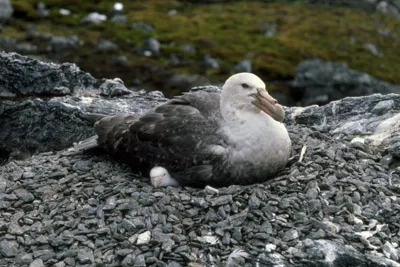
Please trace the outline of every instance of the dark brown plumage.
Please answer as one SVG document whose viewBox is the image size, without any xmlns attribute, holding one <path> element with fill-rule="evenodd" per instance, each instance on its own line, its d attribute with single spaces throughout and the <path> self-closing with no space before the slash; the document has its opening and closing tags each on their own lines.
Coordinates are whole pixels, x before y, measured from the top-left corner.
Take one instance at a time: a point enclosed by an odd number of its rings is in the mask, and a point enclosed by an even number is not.
<svg viewBox="0 0 400 267">
<path fill-rule="evenodd" d="M 205 148 L 211 143 L 226 146 L 226 144 L 215 131 L 220 127 L 218 122 L 221 118 L 221 113 L 216 111 L 220 108 L 212 109 L 201 105 L 206 101 L 213 100 L 209 104 L 219 107 L 219 93 L 198 92 L 190 93 L 175 98 L 140 117 L 132 114 L 121 114 L 106 117 L 95 123 L 95 131 L 98 137 L 97 144 L 124 161 L 134 168 L 141 170 L 144 175 L 148 174 L 151 168 L 157 165 L 166 166 L 175 175 L 181 176 L 180 183 L 184 185 L 203 186 L 208 183 L 212 175 L 212 164 L 216 164 L 216 156 Z M 202 133 L 201 135 L 194 135 L 193 132 Z"/>
</svg>

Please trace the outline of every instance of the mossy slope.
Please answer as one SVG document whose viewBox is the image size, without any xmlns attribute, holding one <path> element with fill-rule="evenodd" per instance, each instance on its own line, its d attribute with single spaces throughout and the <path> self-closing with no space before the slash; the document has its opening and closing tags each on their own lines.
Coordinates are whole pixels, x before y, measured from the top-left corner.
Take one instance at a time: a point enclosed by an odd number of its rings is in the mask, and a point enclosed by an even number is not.
<svg viewBox="0 0 400 267">
<path fill-rule="evenodd" d="M 74 52 L 61 54 L 59 60 L 76 62 L 85 70 L 104 77 L 120 76 L 129 84 L 131 78 L 137 75 L 146 80 L 154 79 L 154 73 L 149 74 L 148 68 L 159 72 L 198 73 L 208 76 L 212 80 L 222 81 L 232 70 L 232 66 L 242 59 L 248 58 L 252 60 L 253 72 L 262 75 L 264 79 L 275 80 L 285 80 L 293 78 L 297 65 L 303 60 L 316 57 L 332 61 L 346 62 L 351 68 L 361 70 L 389 82 L 400 83 L 400 36 L 400 20 L 374 13 L 369 13 L 358 10 L 305 4 L 300 1 L 292 3 L 285 1 L 272 3 L 255 1 L 244 1 L 219 4 L 200 5 L 181 1 L 163 0 L 141 1 L 123 1 L 125 13 L 131 22 L 141 21 L 153 25 L 156 31 L 149 33 L 131 29 L 130 25 L 118 25 L 108 21 L 99 25 L 80 25 L 79 20 L 89 12 L 95 11 L 111 16 L 113 1 L 96 1 L 92 2 L 72 0 L 67 1 L 53 0 L 44 1 L 51 14 L 48 18 L 38 18 L 35 9 L 36 1 L 26 0 L 15 0 L 11 1 L 16 11 L 14 17 L 3 30 L 3 34 L 24 38 L 24 22 L 29 21 L 37 25 L 36 31 L 49 33 L 62 36 L 77 35 L 84 44 Z M 162 54 L 152 57 L 142 57 L 133 52 L 135 48 L 140 48 L 144 38 L 152 35 L 162 43 Z M 100 38 L 117 42 L 122 49 L 111 54 L 93 54 L 93 46 Z M 201 59 L 206 53 L 219 60 L 221 67 L 216 70 L 204 70 Z M 109 64 L 109 57 L 125 54 L 128 59 L 128 67 L 117 67 Z M 275 36 L 269 37 L 264 34 L 265 23 L 276 24 L 278 32 Z M 374 55 L 364 47 L 369 43 L 374 44 L 383 55 Z M 186 52 L 180 47 L 185 44 L 192 44 L 198 49 L 194 53 Z M 172 53 L 183 59 L 180 64 L 173 65 L 168 58 Z M 62 16 L 57 13 L 60 7 L 73 11 L 71 16 Z M 177 15 L 167 15 L 170 9 L 177 9 Z M 380 34 L 379 31 L 387 31 L 388 35 Z"/>
</svg>

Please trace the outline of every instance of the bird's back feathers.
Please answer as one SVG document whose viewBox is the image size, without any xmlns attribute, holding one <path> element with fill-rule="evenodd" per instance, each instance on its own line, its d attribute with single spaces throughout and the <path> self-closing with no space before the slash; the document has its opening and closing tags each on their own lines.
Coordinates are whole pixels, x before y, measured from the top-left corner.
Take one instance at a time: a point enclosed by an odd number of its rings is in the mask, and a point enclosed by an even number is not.
<svg viewBox="0 0 400 267">
<path fill-rule="evenodd" d="M 139 168 L 145 175 L 154 166 L 158 165 L 167 167 L 181 184 L 202 187 L 211 181 L 213 168 L 210 164 L 215 157 L 206 147 L 213 144 L 221 145 L 221 140 L 215 132 L 219 127 L 218 120 L 221 116 L 219 109 L 219 93 L 208 93 L 199 91 L 188 93 L 174 98 L 167 103 L 141 116 L 129 114 L 120 114 L 103 118 L 95 124 L 95 131 L 97 135 L 97 143 L 111 153 L 122 158 L 135 168 Z M 210 104 L 214 106 L 215 108 L 210 108 Z"/>
</svg>

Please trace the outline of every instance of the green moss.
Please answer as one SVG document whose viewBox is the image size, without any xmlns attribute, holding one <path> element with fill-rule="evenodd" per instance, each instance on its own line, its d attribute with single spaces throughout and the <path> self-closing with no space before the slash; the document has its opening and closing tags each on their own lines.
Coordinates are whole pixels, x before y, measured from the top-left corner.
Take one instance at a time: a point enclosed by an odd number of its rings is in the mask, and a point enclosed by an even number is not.
<svg viewBox="0 0 400 267">
<path fill-rule="evenodd" d="M 144 76 L 146 66 L 154 66 L 162 71 L 201 73 L 219 81 L 225 79 L 235 64 L 245 58 L 251 58 L 254 73 L 262 74 L 264 79 L 291 79 L 294 75 L 298 64 L 304 60 L 316 57 L 327 60 L 345 62 L 352 68 L 367 72 L 384 80 L 400 83 L 400 51 L 399 38 L 379 36 L 378 31 L 387 29 L 395 35 L 400 35 L 400 21 L 393 18 L 352 9 L 330 7 L 306 4 L 301 1 L 242 1 L 227 3 L 203 5 L 194 4 L 183 1 L 163 0 L 141 1 L 128 1 L 124 3 L 125 13 L 131 22 L 144 22 L 154 26 L 155 31 L 151 33 L 131 29 L 130 23 L 126 25 L 114 24 L 108 21 L 99 25 L 80 25 L 79 20 L 90 12 L 96 11 L 111 17 L 113 1 L 98 0 L 94 2 L 71 0 L 66 1 L 56 0 L 44 1 L 51 12 L 50 18 L 39 19 L 36 14 L 36 0 L 13 0 L 12 3 L 18 15 L 2 31 L 12 36 L 21 36 L 24 30 L 20 26 L 23 18 L 34 20 L 38 31 L 62 36 L 77 35 L 84 44 L 76 51 L 65 56 L 61 60 L 77 61 L 79 65 L 96 75 L 111 77 L 115 74 L 126 80 L 139 73 Z M 140 48 L 144 39 L 154 35 L 162 44 L 162 53 L 154 58 L 138 56 L 131 52 L 136 48 Z M 99 54 L 93 55 L 93 47 L 101 38 L 117 42 L 122 49 L 118 53 L 105 55 Z M 107 63 L 109 58 L 117 55 L 126 55 L 129 60 L 130 73 Z M 221 68 L 204 72 L 202 65 L 202 58 L 207 53 L 219 60 Z M 263 34 L 263 23 L 277 24 L 278 34 L 270 38 Z M 364 46 L 368 42 L 376 45 L 384 56 L 372 55 Z M 178 65 L 171 65 L 168 58 L 172 53 L 187 60 Z M 197 53 L 183 51 L 180 47 L 185 44 L 195 44 Z M 60 7 L 67 8 L 73 13 L 69 16 L 62 16 L 57 13 Z M 179 12 L 173 16 L 167 14 L 169 9 L 175 9 Z M 115 73 L 116 69 L 124 72 L 121 74 Z"/>
</svg>

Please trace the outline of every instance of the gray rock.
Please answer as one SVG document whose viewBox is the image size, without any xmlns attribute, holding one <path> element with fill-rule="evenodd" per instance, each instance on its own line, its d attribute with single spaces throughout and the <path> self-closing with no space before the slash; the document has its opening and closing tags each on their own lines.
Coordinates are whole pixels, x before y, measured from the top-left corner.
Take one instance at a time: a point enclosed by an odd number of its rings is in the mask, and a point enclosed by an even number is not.
<svg viewBox="0 0 400 267">
<path fill-rule="evenodd" d="M 391 110 L 395 105 L 394 101 L 392 100 L 387 100 L 385 101 L 381 101 L 379 102 L 373 107 L 372 112 L 380 115 L 385 113 Z"/>
<path fill-rule="evenodd" d="M 122 256 L 127 256 L 129 254 L 133 253 L 133 250 L 131 249 L 119 249 L 121 250 L 117 250 L 116 253 L 117 255 Z"/>
<path fill-rule="evenodd" d="M 37 46 L 29 43 L 18 43 L 15 47 L 15 51 L 22 54 L 36 54 L 38 50 Z"/>
<path fill-rule="evenodd" d="M 283 237 L 282 238 L 283 241 L 288 242 L 286 241 L 291 241 L 295 239 L 298 239 L 299 235 L 298 231 L 296 229 L 293 229 L 289 230 L 285 232 Z"/>
<path fill-rule="evenodd" d="M 103 193 L 105 188 L 104 187 L 103 185 L 99 185 L 94 187 L 94 191 L 99 194 L 102 194 Z"/>
<path fill-rule="evenodd" d="M 218 61 L 216 59 L 209 55 L 205 55 L 203 58 L 203 62 L 206 69 L 215 69 L 220 67 Z"/>
<path fill-rule="evenodd" d="M 3 240 L 1 241 L 0 242 L 0 253 L 5 257 L 14 257 L 17 255 L 18 251 L 18 243 L 14 241 Z"/>
<path fill-rule="evenodd" d="M 39 16 L 43 18 L 46 17 L 48 17 L 50 12 L 48 11 L 50 10 L 46 9 L 46 5 L 42 2 L 39 2 L 36 7 L 36 10 Z"/>
<path fill-rule="evenodd" d="M 14 194 L 23 201 L 26 202 L 32 202 L 35 198 L 32 193 L 28 192 L 29 191 L 23 188 L 19 188 L 19 189 L 14 190 Z"/>
<path fill-rule="evenodd" d="M 136 257 L 132 254 L 129 254 L 128 256 L 127 254 L 123 260 L 122 259 L 121 266 L 133 266 L 135 258 Z"/>
<path fill-rule="evenodd" d="M 383 246 L 383 251 L 384 253 L 387 257 L 388 258 L 398 262 L 399 260 L 399 252 L 391 243 L 387 241 Z"/>
<path fill-rule="evenodd" d="M 298 101 L 304 105 L 315 104 L 325 104 L 330 101 L 340 99 L 347 96 L 361 96 L 376 93 L 388 94 L 389 93 L 400 93 L 400 86 L 387 83 L 374 78 L 366 73 L 350 69 L 344 64 L 339 63 L 327 62 L 317 59 L 305 61 L 298 66 L 295 78 L 291 85 L 291 94 Z"/>
<path fill-rule="evenodd" d="M 378 34 L 379 34 L 384 37 L 395 39 L 397 36 L 394 34 L 388 29 L 378 29 Z"/>
<path fill-rule="evenodd" d="M 36 259 L 30 263 L 29 266 L 30 267 L 45 267 L 45 266 L 42 259 Z"/>
<path fill-rule="evenodd" d="M 145 259 L 143 255 L 138 255 L 135 259 L 133 263 L 133 266 L 137 267 L 141 267 L 146 266 Z"/>
<path fill-rule="evenodd" d="M 119 45 L 113 42 L 106 40 L 99 40 L 95 47 L 96 51 L 101 52 L 108 52 L 117 51 L 119 49 Z"/>
<path fill-rule="evenodd" d="M 178 14 L 178 11 L 175 9 L 172 9 L 168 10 L 168 15 L 170 16 L 174 16 Z"/>
<path fill-rule="evenodd" d="M 222 196 L 215 198 L 211 201 L 211 206 L 218 206 L 227 204 L 232 202 L 232 196 L 230 195 L 226 195 Z"/>
<path fill-rule="evenodd" d="M 127 66 L 128 64 L 128 59 L 125 55 L 121 55 L 121 56 L 112 57 L 110 60 L 110 63 L 120 66 Z"/>
<path fill-rule="evenodd" d="M 90 161 L 85 161 L 80 160 L 76 161 L 72 167 L 74 170 L 85 171 L 89 171 L 92 166 L 92 162 Z"/>
<path fill-rule="evenodd" d="M 397 18 L 400 18 L 400 6 L 398 0 L 390 0 L 386 1 L 379 1 L 379 2 L 376 7 L 376 10 L 379 12 L 386 14 L 392 15 Z"/>
<path fill-rule="evenodd" d="M 80 249 L 77 256 L 77 260 L 82 264 L 90 264 L 94 262 L 94 258 L 93 251 L 89 249 Z"/>
<path fill-rule="evenodd" d="M 9 0 L 0 0 L 0 25 L 5 23 L 6 22 L 10 19 L 14 11 L 12 6 Z"/>
<path fill-rule="evenodd" d="M 138 29 L 145 32 L 150 32 L 154 31 L 154 27 L 152 25 L 144 23 L 145 22 L 135 22 L 134 24 L 133 22 L 131 26 L 132 30 L 136 30 Z"/>
<path fill-rule="evenodd" d="M 24 232 L 24 230 L 19 226 L 17 222 L 11 222 L 8 228 L 8 233 L 14 235 L 22 235 Z"/>
<path fill-rule="evenodd" d="M 4 50 L 5 51 L 12 51 L 17 44 L 17 40 L 15 38 L 11 38 L 7 36 L 2 36 L 4 37 L 0 37 L 0 48 Z M 0 22 L 0 26 L 1 28 L 1 24 Z"/>
<path fill-rule="evenodd" d="M 131 93 L 131 91 L 126 88 L 122 80 L 118 78 L 114 78 L 113 80 L 105 79 L 104 79 L 102 84 L 100 85 L 101 95 L 111 97 L 126 95 Z"/>
<path fill-rule="evenodd" d="M 7 180 L 1 176 L 0 177 L 0 194 L 5 192 L 5 190 L 7 186 Z"/>
<path fill-rule="evenodd" d="M 28 192 L 27 190 L 23 188 L 19 188 L 19 189 L 14 190 L 14 194 L 19 198 L 25 202 L 31 202 L 35 199 L 32 193 Z"/>
<path fill-rule="evenodd" d="M 67 51 L 69 52 L 74 49 L 78 48 L 80 44 L 80 40 L 79 39 L 76 35 L 73 35 L 68 37 L 60 36 L 52 36 L 47 46 L 47 51 L 52 52 L 60 52 Z"/>
<path fill-rule="evenodd" d="M 65 263 L 70 266 L 76 266 L 76 262 L 74 258 L 72 257 L 66 257 L 64 260 Z"/>
<path fill-rule="evenodd" d="M 250 60 L 248 59 L 246 59 L 241 61 L 236 65 L 234 66 L 233 70 L 235 73 L 246 72 L 252 72 L 252 64 Z"/>
<path fill-rule="evenodd" d="M 26 172 L 24 172 L 21 176 L 22 179 L 30 179 L 35 177 L 36 173 L 28 171 Z"/>
<path fill-rule="evenodd" d="M 120 2 L 115 2 L 113 6 L 113 12 L 119 14 L 123 13 L 124 9 L 124 5 Z"/>
<path fill-rule="evenodd" d="M 150 37 L 144 41 L 143 46 L 144 55 L 148 56 L 155 55 L 159 53 L 161 48 L 161 45 L 159 41 L 153 37 Z"/>
<path fill-rule="evenodd" d="M 60 261 L 56 263 L 55 262 L 54 267 L 65 267 L 66 265 L 67 264 L 63 261 Z"/>
<path fill-rule="evenodd" d="M 32 263 L 33 259 L 32 254 L 30 253 L 21 253 L 17 255 L 15 259 L 18 264 L 22 265 L 26 265 Z"/>
<path fill-rule="evenodd" d="M 38 242 L 36 243 L 43 244 L 47 244 L 48 242 L 48 237 L 43 235 L 39 235 L 35 240 Z"/>
<path fill-rule="evenodd" d="M 174 54 L 171 54 L 169 57 L 170 62 L 174 65 L 179 65 L 181 61 L 180 60 L 178 56 Z"/>
<path fill-rule="evenodd" d="M 196 49 L 194 45 L 189 44 L 185 44 L 182 46 L 182 50 L 186 52 L 195 53 L 196 51 Z"/>
<path fill-rule="evenodd" d="M 207 78 L 197 75 L 173 74 L 166 82 L 166 84 L 170 87 L 177 88 L 184 91 L 197 86 L 207 84 L 210 82 L 206 79 Z"/>
<path fill-rule="evenodd" d="M 113 16 L 110 21 L 117 24 L 124 25 L 128 24 L 129 20 L 127 16 L 122 14 L 117 14 Z"/>
<path fill-rule="evenodd" d="M 80 22 L 82 24 L 99 24 L 107 20 L 107 16 L 99 13 L 97 12 L 94 12 L 90 13 L 81 19 Z"/>
<path fill-rule="evenodd" d="M 272 37 L 276 35 L 278 33 L 277 26 L 275 23 L 263 23 L 262 26 L 264 35 L 269 36 L 267 37 Z"/>
<path fill-rule="evenodd" d="M 55 257 L 55 253 L 52 250 L 48 249 L 39 249 L 41 250 L 37 250 L 33 251 L 33 257 L 35 258 L 39 258 L 46 262 Z"/>
<path fill-rule="evenodd" d="M 63 16 L 69 16 L 71 13 L 72 12 L 68 9 L 62 8 L 59 9 L 59 14 Z"/>
<path fill-rule="evenodd" d="M 116 206 L 116 197 L 114 196 L 112 196 L 108 198 L 107 199 L 105 203 L 105 206 L 102 208 L 105 210 L 113 210 Z"/>
<path fill-rule="evenodd" d="M 381 53 L 376 45 L 371 43 L 366 43 L 365 45 L 364 43 L 364 48 L 373 54 L 373 55 L 381 57 L 384 55 Z"/>
</svg>

